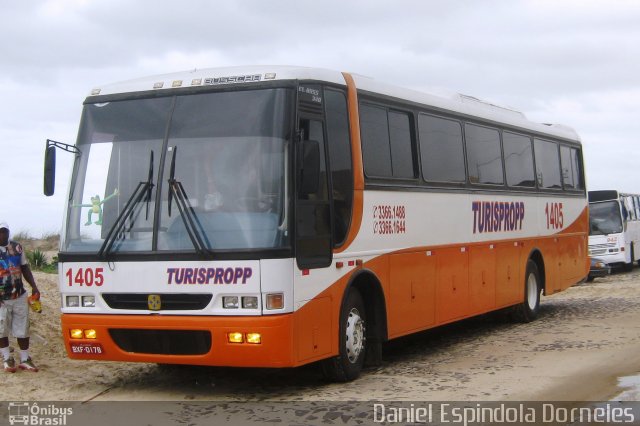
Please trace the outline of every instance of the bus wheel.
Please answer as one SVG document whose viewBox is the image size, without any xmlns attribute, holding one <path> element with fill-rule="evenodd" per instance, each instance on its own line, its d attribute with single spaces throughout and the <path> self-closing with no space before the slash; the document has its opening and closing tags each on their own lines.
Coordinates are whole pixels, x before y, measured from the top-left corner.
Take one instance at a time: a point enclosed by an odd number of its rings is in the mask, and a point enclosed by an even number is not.
<svg viewBox="0 0 640 426">
<path fill-rule="evenodd" d="M 366 318 L 364 306 L 361 295 L 357 289 L 351 288 L 348 293 L 342 307 L 340 315 L 339 334 L 339 352 L 338 356 L 322 361 L 322 370 L 326 378 L 332 381 L 343 382 L 351 381 L 358 378 L 363 367 L 366 350 Z"/>
<path fill-rule="evenodd" d="M 633 244 L 631 244 L 630 253 L 630 262 L 625 264 L 624 269 L 627 272 L 629 272 L 633 270 L 634 264 L 634 259 L 635 255 L 634 252 L 634 248 Z"/>
<path fill-rule="evenodd" d="M 528 259 L 525 277 L 525 297 L 523 302 L 514 308 L 513 315 L 516 320 L 522 322 L 531 322 L 538 316 L 539 311 L 541 288 L 541 281 L 538 269 L 536 263 Z"/>
</svg>

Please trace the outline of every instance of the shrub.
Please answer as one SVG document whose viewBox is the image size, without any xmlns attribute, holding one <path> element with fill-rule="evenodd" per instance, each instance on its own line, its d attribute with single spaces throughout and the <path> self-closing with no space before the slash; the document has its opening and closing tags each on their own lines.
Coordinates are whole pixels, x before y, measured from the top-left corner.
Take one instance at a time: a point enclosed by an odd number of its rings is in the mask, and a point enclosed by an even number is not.
<svg viewBox="0 0 640 426">
<path fill-rule="evenodd" d="M 39 270 L 43 268 L 47 265 L 46 256 L 40 249 L 36 249 L 32 251 L 27 251 L 26 255 L 29 262 L 32 268 Z"/>
</svg>

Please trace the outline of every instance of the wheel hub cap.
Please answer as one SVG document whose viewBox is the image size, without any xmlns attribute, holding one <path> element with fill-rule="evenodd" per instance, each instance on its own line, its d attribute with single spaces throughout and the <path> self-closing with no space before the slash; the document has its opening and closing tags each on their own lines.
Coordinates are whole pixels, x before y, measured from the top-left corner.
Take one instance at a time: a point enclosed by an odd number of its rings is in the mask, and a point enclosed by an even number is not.
<svg viewBox="0 0 640 426">
<path fill-rule="evenodd" d="M 347 357 L 351 363 L 355 363 L 357 360 L 364 347 L 365 339 L 365 324 L 357 309 L 353 308 L 349 313 L 347 321 L 346 334 L 346 343 Z"/>
<path fill-rule="evenodd" d="M 533 274 L 529 274 L 527 282 L 527 302 L 531 310 L 535 309 L 537 301 L 537 288 L 538 290 L 537 281 L 535 275 Z"/>
</svg>

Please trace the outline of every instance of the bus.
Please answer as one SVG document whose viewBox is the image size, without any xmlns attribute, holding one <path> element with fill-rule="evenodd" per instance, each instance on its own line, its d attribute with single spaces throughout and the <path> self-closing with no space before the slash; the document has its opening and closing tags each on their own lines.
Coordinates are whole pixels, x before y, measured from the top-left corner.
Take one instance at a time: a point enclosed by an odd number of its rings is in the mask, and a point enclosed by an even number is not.
<svg viewBox="0 0 640 426">
<path fill-rule="evenodd" d="M 600 258 L 611 266 L 631 271 L 634 263 L 640 258 L 640 249 L 636 250 L 635 246 L 640 247 L 640 195 L 625 193 L 621 193 L 615 190 L 588 191 L 590 226 L 588 242 L 589 246 L 589 256 Z"/>
<path fill-rule="evenodd" d="M 388 340 L 506 307 L 520 320 L 531 321 L 538 315 L 541 294 L 555 294 L 585 279 L 588 274 L 588 211 L 580 136 L 568 126 L 531 123 L 522 113 L 468 96 L 442 96 L 405 89 L 355 74 L 314 68 L 254 66 L 196 70 L 95 87 L 85 101 L 75 146 L 48 140 L 45 158 L 45 194 L 54 192 L 56 147 L 75 153 L 59 256 L 62 328 L 67 354 L 72 359 L 247 367 L 295 367 L 318 361 L 329 380 L 348 381 L 358 377 L 364 365 L 381 363 L 381 345 Z"/>
</svg>

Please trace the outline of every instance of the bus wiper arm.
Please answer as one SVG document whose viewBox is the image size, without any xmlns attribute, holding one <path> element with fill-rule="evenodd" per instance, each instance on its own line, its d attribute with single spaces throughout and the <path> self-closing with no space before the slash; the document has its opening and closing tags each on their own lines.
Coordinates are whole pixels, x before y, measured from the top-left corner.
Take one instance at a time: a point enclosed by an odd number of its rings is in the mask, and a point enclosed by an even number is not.
<svg viewBox="0 0 640 426">
<path fill-rule="evenodd" d="M 207 236 L 192 206 L 189 201 L 188 197 L 181 182 L 175 179 L 175 163 L 177 148 L 178 147 L 174 146 L 170 171 L 170 176 L 168 180 L 169 185 L 168 204 L 168 212 L 171 217 L 171 211 L 172 199 L 175 198 L 178 209 L 189 237 L 194 247 L 199 254 L 204 254 L 208 253 L 209 243 Z"/>
<path fill-rule="evenodd" d="M 145 201 L 146 203 L 146 213 L 145 220 L 148 220 L 149 216 L 149 204 L 151 200 L 151 197 L 153 185 L 151 183 L 153 180 L 154 158 L 154 154 L 152 150 L 150 153 L 150 159 L 149 166 L 147 183 L 149 184 L 146 193 Z"/>
<path fill-rule="evenodd" d="M 127 216 L 132 216 L 135 208 L 142 200 L 146 195 L 147 207 L 147 220 L 148 218 L 148 204 L 151 197 L 151 193 L 154 186 L 152 182 L 153 174 L 153 151 L 150 152 L 150 165 L 148 179 L 146 182 L 139 182 L 137 186 L 127 201 L 124 207 L 116 219 L 105 239 L 98 253 L 99 257 L 103 258 L 110 253 L 114 243 L 117 239 L 126 223 Z"/>
</svg>

